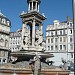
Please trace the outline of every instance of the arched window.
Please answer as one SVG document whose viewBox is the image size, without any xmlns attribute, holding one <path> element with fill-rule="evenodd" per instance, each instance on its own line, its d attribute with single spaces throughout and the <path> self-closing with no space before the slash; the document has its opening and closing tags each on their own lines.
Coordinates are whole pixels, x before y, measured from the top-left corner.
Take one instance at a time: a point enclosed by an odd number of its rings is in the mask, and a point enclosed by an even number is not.
<svg viewBox="0 0 75 75">
<path fill-rule="evenodd" d="M 10 24 L 10 22 L 8 20 L 7 23 L 8 27 Z"/>
<path fill-rule="evenodd" d="M 4 19 L 2 19 L 2 23 L 5 24 L 6 24 L 6 20 Z"/>
<path fill-rule="evenodd" d="M 8 40 L 5 40 L 5 47 L 8 47 Z"/>
<path fill-rule="evenodd" d="M 3 42 L 3 39 L 1 37 L 0 42 Z"/>
<path fill-rule="evenodd" d="M 0 40 L 0 46 L 4 46 L 4 41 L 2 37 Z"/>
</svg>

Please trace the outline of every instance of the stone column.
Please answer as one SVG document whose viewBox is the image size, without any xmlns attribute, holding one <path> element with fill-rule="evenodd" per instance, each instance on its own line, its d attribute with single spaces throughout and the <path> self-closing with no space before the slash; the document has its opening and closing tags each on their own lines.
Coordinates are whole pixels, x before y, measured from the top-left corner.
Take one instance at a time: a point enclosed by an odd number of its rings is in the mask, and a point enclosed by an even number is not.
<svg viewBox="0 0 75 75">
<path fill-rule="evenodd" d="M 39 3 L 38 5 L 38 13 L 39 11 Z"/>
<path fill-rule="evenodd" d="M 32 3 L 32 11 L 33 9 L 33 1 Z"/>
<path fill-rule="evenodd" d="M 28 11 L 30 11 L 30 2 L 29 5 Z"/>
<path fill-rule="evenodd" d="M 42 30 L 43 28 L 42 24 L 40 25 L 39 26 L 39 38 L 38 42 L 39 44 L 42 43 L 43 39 L 43 35 L 41 34 L 43 34 Z"/>
<path fill-rule="evenodd" d="M 26 24 L 24 23 L 23 22 L 22 31 L 22 47 L 23 45 L 23 39 L 25 35 L 26 28 Z"/>
<path fill-rule="evenodd" d="M 37 1 L 36 3 L 36 12 L 37 10 Z"/>
<path fill-rule="evenodd" d="M 41 25 L 43 24 L 39 25 L 39 30 L 42 35 L 43 29 L 43 25 Z"/>
<path fill-rule="evenodd" d="M 35 19 L 33 19 L 32 30 L 32 46 L 34 46 L 35 40 Z"/>
</svg>

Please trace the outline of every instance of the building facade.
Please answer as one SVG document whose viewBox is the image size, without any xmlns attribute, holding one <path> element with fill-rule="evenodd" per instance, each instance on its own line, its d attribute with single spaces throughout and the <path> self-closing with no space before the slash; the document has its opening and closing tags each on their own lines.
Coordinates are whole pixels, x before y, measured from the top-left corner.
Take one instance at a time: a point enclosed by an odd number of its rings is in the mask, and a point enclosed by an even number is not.
<svg viewBox="0 0 75 75">
<path fill-rule="evenodd" d="M 73 62 L 74 64 L 74 45 L 73 30 L 73 22 L 69 19 L 71 18 L 67 17 L 67 21 L 61 22 L 57 21 L 59 20 L 54 20 L 54 24 L 52 25 L 48 25 L 46 31 L 46 51 L 49 52 L 53 53 L 54 55 L 54 57 L 49 59 L 53 61 L 54 61 L 54 65 L 59 66 L 64 64 L 62 62 L 63 60 L 67 62 L 65 63 L 70 63 L 66 65 L 68 66 L 71 65 Z M 70 67 L 73 68 L 73 67 L 74 66 Z"/>
<path fill-rule="evenodd" d="M 11 24 L 9 19 L 5 18 L 7 17 L 5 16 L 0 12 L 0 64 L 3 64 L 8 62 L 8 58 L 9 48 L 9 40 L 10 28 Z"/>
<path fill-rule="evenodd" d="M 21 34 L 22 30 L 20 29 L 15 32 L 10 32 L 10 37 L 9 48 L 11 51 L 12 52 L 19 51 L 20 50 L 21 42 Z"/>
</svg>

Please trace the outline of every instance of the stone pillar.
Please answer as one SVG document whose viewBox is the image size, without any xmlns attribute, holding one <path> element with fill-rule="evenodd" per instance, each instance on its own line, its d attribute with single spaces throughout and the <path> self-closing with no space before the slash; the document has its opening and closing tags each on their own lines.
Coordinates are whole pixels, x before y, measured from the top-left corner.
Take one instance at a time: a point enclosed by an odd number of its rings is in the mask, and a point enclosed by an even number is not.
<svg viewBox="0 0 75 75">
<path fill-rule="evenodd" d="M 39 11 L 39 3 L 38 5 L 38 13 Z"/>
<path fill-rule="evenodd" d="M 33 1 L 32 3 L 32 11 L 33 9 Z"/>
<path fill-rule="evenodd" d="M 42 30 L 43 28 L 42 24 L 40 25 L 39 26 L 39 41 L 38 42 L 39 44 L 42 43 L 43 39 L 43 35 L 41 34 L 43 34 Z"/>
<path fill-rule="evenodd" d="M 27 24 L 23 23 L 22 30 L 22 47 L 23 45 L 23 41 L 25 34 L 26 29 L 26 25 Z"/>
<path fill-rule="evenodd" d="M 30 2 L 29 4 L 28 11 L 30 11 Z"/>
<path fill-rule="evenodd" d="M 32 46 L 34 46 L 35 40 L 35 19 L 33 19 L 32 30 Z"/>
<path fill-rule="evenodd" d="M 43 24 L 39 25 L 39 30 L 42 35 L 43 29 L 43 25 L 41 25 Z"/>
<path fill-rule="evenodd" d="M 37 1 L 36 3 L 36 12 L 37 10 Z"/>
</svg>

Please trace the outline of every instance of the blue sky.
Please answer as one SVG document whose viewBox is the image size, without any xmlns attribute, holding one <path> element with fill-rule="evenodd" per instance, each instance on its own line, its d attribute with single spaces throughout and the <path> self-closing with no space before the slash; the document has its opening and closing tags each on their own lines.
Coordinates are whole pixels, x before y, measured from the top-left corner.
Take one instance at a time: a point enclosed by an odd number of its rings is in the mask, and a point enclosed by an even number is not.
<svg viewBox="0 0 75 75">
<path fill-rule="evenodd" d="M 72 18 L 72 0 L 41 0 L 40 9 L 40 13 L 44 13 L 47 18 L 44 22 L 43 30 L 44 32 L 44 36 L 45 34 L 46 28 L 48 24 L 53 24 L 53 20 L 57 19 L 58 20 L 61 22 L 61 21 L 65 21 L 66 20 L 66 16 L 70 16 L 71 20 Z M 22 21 L 20 17 L 19 16 L 22 11 L 28 12 L 27 11 L 28 7 L 27 0 L 0 0 L 0 9 L 3 14 L 8 18 L 10 19 L 11 23 L 11 30 L 12 32 L 17 30 L 18 29 L 22 27 Z"/>
</svg>

